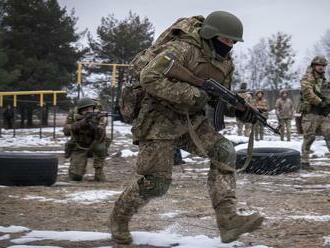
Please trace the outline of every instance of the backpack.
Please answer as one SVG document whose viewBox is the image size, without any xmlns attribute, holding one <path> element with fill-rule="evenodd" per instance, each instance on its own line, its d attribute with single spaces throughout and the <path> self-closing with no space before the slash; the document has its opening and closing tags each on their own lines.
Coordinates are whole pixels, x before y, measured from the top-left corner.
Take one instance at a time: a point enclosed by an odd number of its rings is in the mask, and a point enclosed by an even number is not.
<svg viewBox="0 0 330 248">
<path fill-rule="evenodd" d="M 142 51 L 136 55 L 130 63 L 129 72 L 131 76 L 131 82 L 124 87 L 122 91 L 119 103 L 120 111 L 124 122 L 130 124 L 136 119 L 139 113 L 141 106 L 142 101 L 145 95 L 145 92 L 141 86 L 139 80 L 140 74 L 143 68 L 148 65 L 149 62 L 157 56 L 157 55 L 168 42 L 180 38 L 180 35 L 186 33 L 192 33 L 196 28 L 200 28 L 204 20 L 204 16 L 192 16 L 194 17 L 182 18 L 179 19 L 162 33 L 152 46 Z"/>
</svg>

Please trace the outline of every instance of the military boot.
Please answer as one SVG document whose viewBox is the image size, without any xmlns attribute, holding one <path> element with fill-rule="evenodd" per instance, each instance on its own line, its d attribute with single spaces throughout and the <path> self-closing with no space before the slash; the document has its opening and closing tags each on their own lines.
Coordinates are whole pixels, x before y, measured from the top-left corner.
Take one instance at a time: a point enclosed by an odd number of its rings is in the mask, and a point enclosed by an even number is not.
<svg viewBox="0 0 330 248">
<path fill-rule="evenodd" d="M 111 223 L 111 227 L 112 239 L 115 243 L 120 244 L 128 244 L 132 243 L 133 240 L 131 235 L 129 231 L 129 217 L 123 216 L 117 213 L 116 208 L 115 206 L 110 218 Z"/>
<path fill-rule="evenodd" d="M 103 169 L 104 168 L 95 168 L 95 173 L 94 180 L 100 182 L 102 182 L 106 181 L 105 175 Z"/>
<path fill-rule="evenodd" d="M 252 214 L 247 216 L 238 215 L 235 210 L 231 209 L 225 210 L 227 209 L 216 210 L 216 216 L 218 226 L 220 233 L 221 239 L 223 243 L 229 243 L 234 241 L 238 239 L 242 234 L 252 232 L 261 226 L 262 222 L 263 222 L 264 218 L 257 213 Z"/>
<path fill-rule="evenodd" d="M 75 174 L 71 172 L 69 172 L 69 179 L 73 181 L 82 181 L 83 177 L 80 175 Z"/>
</svg>

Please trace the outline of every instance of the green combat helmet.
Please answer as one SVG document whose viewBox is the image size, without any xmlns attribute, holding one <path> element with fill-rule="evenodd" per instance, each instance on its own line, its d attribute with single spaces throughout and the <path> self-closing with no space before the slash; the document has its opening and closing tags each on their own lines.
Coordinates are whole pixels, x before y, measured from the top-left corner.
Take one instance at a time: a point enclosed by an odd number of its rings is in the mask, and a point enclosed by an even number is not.
<svg viewBox="0 0 330 248">
<path fill-rule="evenodd" d="M 312 67 L 314 65 L 320 65 L 327 66 L 328 62 L 326 58 L 323 56 L 318 56 L 314 57 L 311 63 Z"/>
<path fill-rule="evenodd" d="M 91 106 L 96 107 L 96 103 L 93 99 L 87 98 L 83 98 L 79 100 L 77 104 L 77 110 L 79 111 L 83 109 Z"/>
<path fill-rule="evenodd" d="M 215 11 L 208 15 L 203 23 L 200 33 L 201 37 L 205 39 L 211 39 L 218 36 L 231 39 L 235 41 L 239 41 L 243 42 L 243 26 L 241 22 L 237 17 L 232 14 L 228 12 L 222 11 Z"/>
</svg>

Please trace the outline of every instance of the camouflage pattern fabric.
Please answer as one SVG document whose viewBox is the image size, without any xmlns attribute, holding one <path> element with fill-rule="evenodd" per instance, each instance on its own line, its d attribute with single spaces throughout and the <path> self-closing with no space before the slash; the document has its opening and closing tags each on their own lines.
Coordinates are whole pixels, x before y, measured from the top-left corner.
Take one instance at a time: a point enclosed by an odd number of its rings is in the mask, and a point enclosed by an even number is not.
<svg viewBox="0 0 330 248">
<path fill-rule="evenodd" d="M 279 121 L 280 126 L 281 138 L 282 142 L 284 139 L 285 134 L 289 142 L 291 139 L 291 121 L 293 117 L 294 113 L 294 106 L 292 100 L 289 98 L 284 99 L 281 97 L 276 100 L 275 107 L 276 115 Z"/>
<path fill-rule="evenodd" d="M 241 136 L 243 135 L 247 137 L 250 135 L 252 125 L 249 123 L 245 123 L 241 122 L 237 117 L 236 119 L 238 130 L 238 135 Z M 242 91 L 239 92 L 238 95 L 245 99 L 246 102 L 252 104 L 253 100 L 253 99 L 252 95 L 248 92 L 242 90 Z"/>
<path fill-rule="evenodd" d="M 253 104 L 255 107 L 262 111 L 262 113 L 267 119 L 268 115 L 268 106 L 267 101 L 263 98 L 259 99 L 256 99 Z M 261 123 L 257 122 L 254 126 L 255 126 L 255 139 L 258 140 L 263 140 L 264 136 L 264 127 Z"/>
<path fill-rule="evenodd" d="M 302 163 L 309 163 L 310 148 L 315 139 L 316 136 L 324 136 L 329 152 L 330 150 L 330 117 L 328 117 L 312 113 L 312 109 L 316 107 L 321 103 L 321 99 L 319 96 L 322 92 L 323 96 L 326 91 L 323 91 L 323 88 L 327 88 L 326 78 L 314 71 L 312 67 L 308 67 L 304 76 L 301 81 L 302 105 L 302 111 L 303 115 L 302 120 L 303 134 L 302 157 Z M 325 97 L 329 97 L 327 94 Z"/>
<path fill-rule="evenodd" d="M 97 135 L 94 130 L 87 126 L 78 130 L 73 128 L 74 124 L 82 120 L 84 116 L 79 114 L 76 109 L 69 112 L 64 127 L 64 133 L 70 133 L 71 138 L 68 142 L 74 145 L 70 154 L 70 158 L 69 175 L 76 175 L 81 177 L 85 174 L 86 170 L 87 163 L 88 157 L 94 157 L 93 165 L 95 169 L 103 169 L 107 152 L 106 140 L 105 138 L 106 133 L 105 129 L 107 124 L 106 118 L 101 118 L 98 123 L 97 128 L 99 130 Z"/>
<path fill-rule="evenodd" d="M 330 151 L 330 117 L 326 117 L 321 115 L 313 114 L 307 114 L 303 115 L 302 123 L 303 131 L 304 138 L 302 148 L 302 162 L 308 163 L 309 161 L 310 148 L 316 137 L 317 136 L 322 136 L 324 137 L 329 151 Z"/>
<path fill-rule="evenodd" d="M 111 227 L 113 238 L 120 242 L 130 243 L 131 239 L 128 230 L 128 222 L 134 214 L 152 198 L 164 195 L 168 189 L 171 182 L 174 148 L 180 148 L 201 156 L 205 156 L 192 140 L 189 130 L 194 131 L 207 155 L 212 161 L 208 178 L 209 192 L 214 209 L 225 207 L 235 209 L 236 204 L 235 187 L 235 174 L 226 167 L 235 165 L 235 151 L 231 142 L 215 131 L 209 124 L 204 110 L 209 98 L 204 91 L 187 83 L 166 78 L 163 74 L 167 68 L 164 64 L 164 57 L 169 56 L 201 78 L 205 79 L 212 78 L 230 88 L 233 70 L 233 63 L 229 54 L 225 59 L 216 55 L 205 40 L 201 39 L 198 33 L 199 29 L 193 29 L 185 27 L 178 32 L 178 37 L 167 42 L 154 49 L 156 53 L 153 58 L 142 70 L 140 76 L 140 84 L 146 93 L 142 103 L 138 117 L 134 120 L 132 130 L 134 140 L 139 142 L 139 152 L 137 160 L 137 172 L 130 184 L 124 191 L 116 202 L 111 217 L 112 222 Z M 188 115 L 192 126 L 188 125 L 187 115 Z"/>
</svg>

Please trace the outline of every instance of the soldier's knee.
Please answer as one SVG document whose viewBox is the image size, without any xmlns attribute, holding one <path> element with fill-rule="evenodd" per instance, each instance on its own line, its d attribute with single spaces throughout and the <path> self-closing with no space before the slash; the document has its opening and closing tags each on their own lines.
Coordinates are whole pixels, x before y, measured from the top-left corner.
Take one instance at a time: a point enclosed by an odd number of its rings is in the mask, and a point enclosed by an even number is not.
<svg viewBox="0 0 330 248">
<path fill-rule="evenodd" d="M 164 177 L 160 177 L 151 175 L 146 175 L 144 176 L 138 180 L 139 190 L 140 195 L 146 199 L 155 197 L 159 197 L 165 194 L 168 190 L 172 180 Z"/>
<path fill-rule="evenodd" d="M 236 160 L 236 153 L 233 145 L 232 142 L 227 139 L 224 138 L 219 140 L 214 144 L 213 150 L 211 154 L 212 157 L 217 161 L 225 163 L 229 165 L 235 166 Z"/>
</svg>

